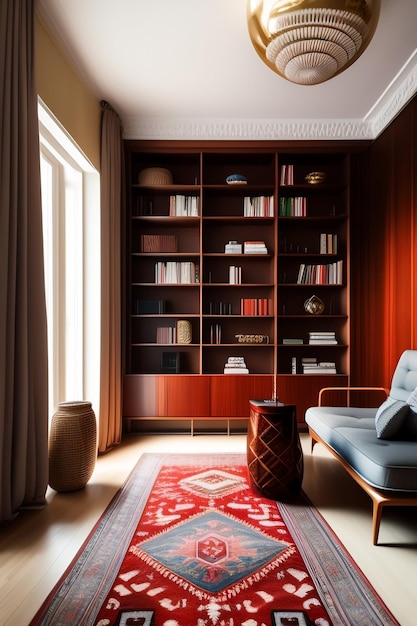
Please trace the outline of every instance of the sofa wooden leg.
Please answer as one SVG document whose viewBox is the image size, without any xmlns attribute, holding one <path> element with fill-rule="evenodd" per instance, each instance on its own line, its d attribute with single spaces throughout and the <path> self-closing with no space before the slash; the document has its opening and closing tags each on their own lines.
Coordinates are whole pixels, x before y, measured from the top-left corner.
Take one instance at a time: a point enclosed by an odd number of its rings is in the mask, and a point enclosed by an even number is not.
<svg viewBox="0 0 417 626">
<path fill-rule="evenodd" d="M 377 545 L 380 525 L 382 514 L 383 502 L 373 500 L 373 512 L 372 533 L 373 545 Z"/>
</svg>

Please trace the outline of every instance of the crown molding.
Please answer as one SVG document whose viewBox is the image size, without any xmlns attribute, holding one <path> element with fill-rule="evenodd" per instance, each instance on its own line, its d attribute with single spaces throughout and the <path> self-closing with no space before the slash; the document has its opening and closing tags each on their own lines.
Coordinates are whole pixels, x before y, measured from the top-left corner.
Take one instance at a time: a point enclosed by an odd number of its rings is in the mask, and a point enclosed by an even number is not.
<svg viewBox="0 0 417 626">
<path fill-rule="evenodd" d="M 186 119 L 125 117 L 123 121 L 124 139 L 153 140 L 269 140 L 273 141 L 282 140 L 373 140 L 385 129 L 417 92 L 417 49 L 372 108 L 363 119 L 309 120 L 237 119 Z"/>
<path fill-rule="evenodd" d="M 370 139 L 372 130 L 371 124 L 355 120 L 263 120 L 189 119 L 148 118 L 123 118 L 124 139 L 161 140 L 272 140 L 317 140 Z"/>
<path fill-rule="evenodd" d="M 392 121 L 415 95 L 417 91 L 417 49 L 416 49 L 376 103 L 365 117 L 364 122 L 370 124 L 372 131 L 372 139 L 375 139 Z"/>
</svg>

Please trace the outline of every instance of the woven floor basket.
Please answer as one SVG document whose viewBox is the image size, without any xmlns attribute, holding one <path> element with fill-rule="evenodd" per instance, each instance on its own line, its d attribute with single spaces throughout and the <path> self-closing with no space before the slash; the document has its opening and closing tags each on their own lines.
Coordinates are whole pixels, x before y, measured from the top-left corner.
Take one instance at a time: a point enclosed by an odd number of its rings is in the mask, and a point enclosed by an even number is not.
<svg viewBox="0 0 417 626">
<path fill-rule="evenodd" d="M 60 403 L 57 410 L 52 419 L 49 440 L 49 485 L 58 492 L 73 491 L 83 488 L 91 477 L 94 470 L 97 454 L 97 431 L 95 415 L 90 402 L 84 401 L 68 402 Z"/>
</svg>

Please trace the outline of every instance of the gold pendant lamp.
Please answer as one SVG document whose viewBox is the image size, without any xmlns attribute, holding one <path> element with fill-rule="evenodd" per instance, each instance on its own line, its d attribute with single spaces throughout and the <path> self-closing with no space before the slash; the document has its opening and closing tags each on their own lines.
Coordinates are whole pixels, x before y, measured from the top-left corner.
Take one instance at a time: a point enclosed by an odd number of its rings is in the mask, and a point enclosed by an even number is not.
<svg viewBox="0 0 417 626">
<path fill-rule="evenodd" d="M 315 85 L 328 80 L 343 71 L 359 58 L 373 37 L 379 17 L 381 0 L 248 0 L 247 8 L 249 33 L 253 44 L 261 59 L 274 71 L 291 82 L 303 85 Z"/>
</svg>

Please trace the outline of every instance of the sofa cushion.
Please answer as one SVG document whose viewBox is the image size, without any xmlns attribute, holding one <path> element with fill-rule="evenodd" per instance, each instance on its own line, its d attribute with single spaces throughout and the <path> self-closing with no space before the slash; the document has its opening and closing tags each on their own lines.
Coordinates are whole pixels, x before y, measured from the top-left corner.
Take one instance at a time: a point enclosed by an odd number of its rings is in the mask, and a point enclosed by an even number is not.
<svg viewBox="0 0 417 626">
<path fill-rule="evenodd" d="M 407 416 L 404 424 L 400 432 L 400 436 L 406 440 L 417 441 L 417 387 L 409 396 L 407 399 L 407 403 L 411 406 Z"/>
<path fill-rule="evenodd" d="M 390 396 L 378 408 L 375 418 L 375 424 L 377 436 L 380 439 L 389 439 L 394 437 L 398 433 L 399 433 L 406 420 L 410 407 L 407 402 L 400 400 L 396 400 Z"/>
<path fill-rule="evenodd" d="M 410 394 L 407 399 L 407 403 L 416 411 L 417 411 L 417 388 L 415 388 Z"/>
</svg>

